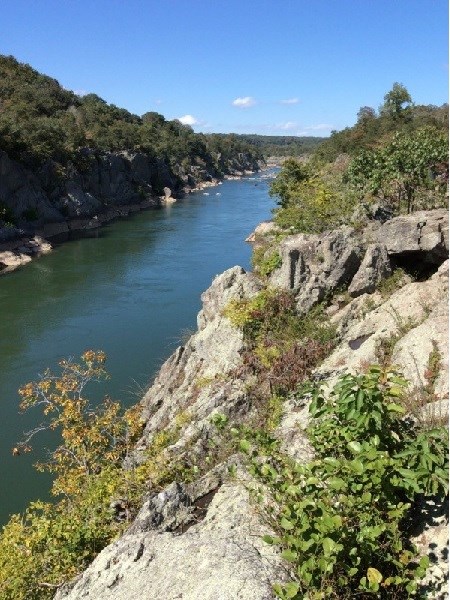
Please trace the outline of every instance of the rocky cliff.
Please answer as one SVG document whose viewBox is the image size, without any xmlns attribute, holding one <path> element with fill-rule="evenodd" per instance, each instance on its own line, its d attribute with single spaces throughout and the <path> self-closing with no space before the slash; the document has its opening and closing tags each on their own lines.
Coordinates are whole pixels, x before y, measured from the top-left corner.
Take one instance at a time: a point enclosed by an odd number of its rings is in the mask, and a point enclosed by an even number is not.
<svg viewBox="0 0 450 600">
<path fill-rule="evenodd" d="M 261 164 L 250 155 L 241 153 L 221 164 L 221 171 L 196 165 L 172 167 L 167 160 L 153 158 L 148 154 L 136 152 L 99 152 L 87 148 L 80 151 L 76 161 L 63 165 L 50 160 L 36 169 L 32 169 L 10 158 L 6 152 L 0 151 L 0 271 L 14 268 L 29 261 L 31 256 L 49 251 L 51 247 L 43 238 L 66 235 L 75 230 L 96 228 L 110 220 L 143 209 L 161 206 L 168 198 L 172 201 L 176 198 L 197 189 L 218 183 L 223 174 L 237 177 L 260 169 Z"/>
<path fill-rule="evenodd" d="M 263 534 L 271 531 L 249 493 L 251 478 L 240 459 L 217 432 L 223 422 L 255 424 L 261 411 L 252 371 L 243 367 L 245 344 L 242 331 L 231 324 L 223 311 L 230 301 L 255 297 L 265 285 L 254 275 L 236 266 L 217 277 L 202 297 L 203 307 L 198 317 L 198 331 L 168 359 L 141 402 L 146 428 L 129 466 L 144 459 L 146 452 L 160 432 L 177 422 L 177 439 L 164 450 L 167 456 L 195 467 L 188 483 L 182 483 L 183 476 L 174 476 L 174 482 L 162 490 L 149 483 L 149 493 L 137 517 L 121 538 L 103 550 L 90 567 L 73 583 L 57 592 L 56 600 L 91 598 L 97 600 L 168 599 L 200 600 L 273 599 L 272 583 L 286 578 L 287 568 L 279 553 L 260 540 Z M 331 385 L 342 372 L 359 372 L 380 359 L 380 352 L 389 353 L 389 361 L 400 366 L 410 381 L 410 398 L 425 388 L 430 353 L 436 350 L 441 358 L 432 400 L 421 407 L 419 418 L 426 420 L 447 418 L 448 410 L 448 217 L 446 211 L 432 211 L 397 218 L 358 232 L 346 227 L 319 235 L 295 235 L 280 242 L 281 265 L 270 275 L 270 285 L 294 293 L 298 312 L 305 315 L 315 303 L 326 300 L 325 318 L 337 328 L 337 344 L 312 375 Z M 303 463 L 312 456 L 304 431 L 308 420 L 307 400 L 286 399 L 275 432 L 287 453 Z M 447 543 L 446 517 L 437 509 L 432 522 L 420 523 L 415 534 L 421 553 L 433 555 L 434 564 L 428 577 L 441 583 L 441 591 L 430 597 L 447 598 L 445 590 Z"/>
</svg>

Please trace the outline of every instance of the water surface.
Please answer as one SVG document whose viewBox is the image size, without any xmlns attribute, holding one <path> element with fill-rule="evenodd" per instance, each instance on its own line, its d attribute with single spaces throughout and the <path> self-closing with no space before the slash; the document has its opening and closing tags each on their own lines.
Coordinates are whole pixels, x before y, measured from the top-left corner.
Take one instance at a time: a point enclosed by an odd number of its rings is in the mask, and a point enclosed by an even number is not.
<svg viewBox="0 0 450 600">
<path fill-rule="evenodd" d="M 13 458 L 10 451 L 24 431 L 35 426 L 42 420 L 38 410 L 19 416 L 17 388 L 35 378 L 48 367 L 55 368 L 60 358 L 77 357 L 87 349 L 103 349 L 108 355 L 107 365 L 111 378 L 100 390 L 127 405 L 136 402 L 162 363 L 179 343 L 187 329 L 195 329 L 201 292 L 208 287 L 215 275 L 236 264 L 249 268 L 251 248 L 243 241 L 259 221 L 269 218 L 273 202 L 268 196 L 267 180 L 258 176 L 237 181 L 227 181 L 205 193 L 199 192 L 163 209 L 146 211 L 108 225 L 87 238 L 74 240 L 58 246 L 53 252 L 0 279 L 0 428 L 0 521 L 4 522 L 10 513 L 22 511 L 30 500 L 47 497 L 50 482 L 48 476 L 35 472 L 32 465 L 50 442 L 48 438 L 35 439 L 32 454 Z"/>
</svg>

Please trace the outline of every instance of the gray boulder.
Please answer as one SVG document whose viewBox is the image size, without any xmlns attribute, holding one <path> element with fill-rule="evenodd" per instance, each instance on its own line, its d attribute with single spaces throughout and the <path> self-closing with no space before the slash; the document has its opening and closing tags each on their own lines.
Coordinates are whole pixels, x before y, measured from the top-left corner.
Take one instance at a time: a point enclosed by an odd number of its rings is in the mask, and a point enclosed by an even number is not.
<svg viewBox="0 0 450 600">
<path fill-rule="evenodd" d="M 298 311 L 306 312 L 315 304 L 321 301 L 329 294 L 338 288 L 346 286 L 350 283 L 360 266 L 363 253 L 362 246 L 357 235 L 351 227 L 343 227 L 335 231 L 324 232 L 323 234 L 301 234 L 289 237 L 280 244 L 280 251 L 282 262 L 281 267 L 273 272 L 270 278 L 271 285 L 293 291 L 296 295 Z"/>
<path fill-rule="evenodd" d="M 422 254 L 418 260 L 441 264 L 448 256 L 448 211 L 444 208 L 430 211 L 420 211 L 407 215 L 396 217 L 383 224 L 378 228 L 373 236 L 373 242 L 385 245 L 389 256 L 394 257 L 411 255 L 417 253 Z"/>
<path fill-rule="evenodd" d="M 389 276 L 392 272 L 386 246 L 378 244 L 370 244 L 367 249 L 363 260 L 348 289 L 348 291 L 352 297 L 356 297 L 366 293 L 373 293 L 376 289 L 378 283 L 383 279 Z"/>
<path fill-rule="evenodd" d="M 154 600 L 158 598 L 169 600 L 265 600 L 272 600 L 274 596 L 271 584 L 284 578 L 285 574 L 280 556 L 273 548 L 262 541 L 261 536 L 272 532 L 263 524 L 249 499 L 248 491 L 241 483 L 230 482 L 223 485 L 216 491 L 202 519 L 184 531 L 133 530 L 112 544 L 105 548 L 74 585 L 63 588 L 56 593 L 55 600 L 80 600 L 87 598 L 94 600 Z"/>
</svg>

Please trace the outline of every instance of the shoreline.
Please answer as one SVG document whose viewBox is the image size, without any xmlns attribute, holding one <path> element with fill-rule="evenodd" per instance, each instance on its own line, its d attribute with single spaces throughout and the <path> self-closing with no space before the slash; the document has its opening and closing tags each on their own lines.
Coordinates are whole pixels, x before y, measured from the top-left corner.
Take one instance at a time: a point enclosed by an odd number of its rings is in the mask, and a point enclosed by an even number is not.
<svg viewBox="0 0 450 600">
<path fill-rule="evenodd" d="M 172 198 L 171 191 L 167 188 L 170 194 L 165 196 L 152 197 L 137 203 L 125 204 L 106 208 L 105 212 L 89 217 L 79 218 L 58 222 L 45 223 L 34 231 L 11 240 L 0 242 L 0 276 L 5 275 L 29 263 L 34 259 L 51 252 L 54 247 L 52 241 L 59 244 L 69 240 L 72 234 L 98 229 L 117 219 L 126 218 L 132 214 L 146 210 L 158 209 L 175 202 L 187 195 L 212 187 L 216 187 L 222 184 L 224 180 L 238 180 L 258 172 L 246 170 L 240 174 L 226 175 L 221 179 L 214 179 L 197 183 L 195 187 L 182 189 L 182 196 Z"/>
</svg>

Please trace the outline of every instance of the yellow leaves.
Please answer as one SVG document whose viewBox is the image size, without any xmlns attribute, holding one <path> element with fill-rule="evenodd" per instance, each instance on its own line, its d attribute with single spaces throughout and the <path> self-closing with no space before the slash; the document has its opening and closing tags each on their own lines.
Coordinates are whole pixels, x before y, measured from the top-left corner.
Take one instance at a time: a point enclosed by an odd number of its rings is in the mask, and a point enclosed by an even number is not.
<svg viewBox="0 0 450 600">
<path fill-rule="evenodd" d="M 51 384 L 51 380 L 47 379 L 43 379 L 37 384 L 39 389 L 45 394 L 50 390 Z"/>
<path fill-rule="evenodd" d="M 23 386 L 18 390 L 18 393 L 23 397 L 28 397 L 33 395 L 34 393 L 34 388 L 33 383 L 30 382 Z"/>
<path fill-rule="evenodd" d="M 32 451 L 32 447 L 27 444 L 21 444 L 12 448 L 12 452 L 13 456 L 18 456 L 22 453 L 28 453 Z"/>
<path fill-rule="evenodd" d="M 367 570 L 367 579 L 370 584 L 379 584 L 382 582 L 383 578 L 382 574 L 375 568 L 371 567 L 370 566 Z"/>
<path fill-rule="evenodd" d="M 83 353 L 81 357 L 82 361 L 91 369 L 98 368 L 106 362 L 106 355 L 103 351 L 98 351 L 88 350 Z"/>
<path fill-rule="evenodd" d="M 142 430 L 139 406 L 123 412 L 119 403 L 106 398 L 93 409 L 81 393 L 87 382 L 106 377 L 106 373 L 103 367 L 106 357 L 105 352 L 88 350 L 81 356 L 81 363 L 64 360 L 60 362 L 61 374 L 55 374 L 47 370 L 39 381 L 26 384 L 20 390 L 23 408 L 39 404 L 48 420 L 46 427 L 51 430 L 58 430 L 61 435 L 61 444 L 53 453 L 48 463 L 44 463 L 41 468 L 57 474 L 57 492 L 62 491 L 69 496 L 76 494 L 81 472 L 85 476 L 99 472 L 108 465 L 120 463 Z M 13 450 L 13 454 L 17 455 L 27 447 L 19 444 Z"/>
<path fill-rule="evenodd" d="M 16 583 L 20 592 L 10 598 L 31 598 L 27 585 L 40 579 L 57 584 L 80 570 L 87 560 L 92 559 L 100 547 L 109 541 L 122 526 L 113 520 L 109 504 L 113 498 L 122 497 L 131 503 L 136 502 L 147 487 L 140 472 L 124 472 L 121 467 L 122 461 L 142 432 L 141 410 L 139 406 L 124 411 L 119 403 L 107 398 L 93 406 L 81 394 L 86 383 L 107 377 L 103 365 L 106 358 L 103 352 L 86 351 L 79 362 L 61 361 L 59 373 L 47 372 L 36 382 L 31 382 L 21 387 L 22 409 L 39 405 L 46 418 L 46 429 L 57 431 L 60 436 L 59 446 L 53 451 L 48 462 L 35 465 L 38 470 L 55 474 L 52 493 L 60 498 L 53 504 L 31 505 L 23 517 L 12 518 L 0 537 L 0 597 Z M 174 432 L 159 435 L 155 449 L 158 455 L 156 461 L 168 474 L 167 459 L 162 459 L 163 449 L 175 440 Z M 26 443 L 15 445 L 12 451 L 15 456 L 32 449 Z M 154 473 L 155 478 L 162 478 Z"/>
</svg>

